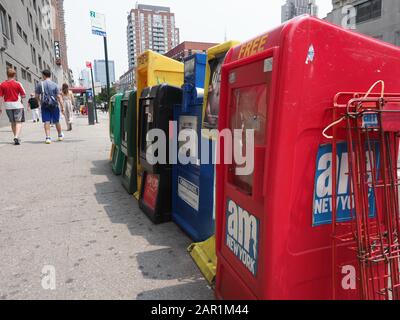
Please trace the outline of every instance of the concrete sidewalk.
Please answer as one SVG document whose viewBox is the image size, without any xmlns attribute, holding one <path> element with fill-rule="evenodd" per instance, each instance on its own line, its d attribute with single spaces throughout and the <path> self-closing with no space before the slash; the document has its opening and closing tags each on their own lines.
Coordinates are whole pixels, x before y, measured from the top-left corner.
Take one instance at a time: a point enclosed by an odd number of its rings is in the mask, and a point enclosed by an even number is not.
<svg viewBox="0 0 400 320">
<path fill-rule="evenodd" d="M 121 186 L 120 178 L 113 176 L 108 159 L 110 150 L 107 118 L 100 115 L 101 125 L 89 127 L 85 118 L 77 119 L 73 133 L 66 133 L 66 140 L 61 143 L 55 142 L 51 145 L 45 145 L 41 124 L 28 123 L 24 126 L 21 147 L 10 145 L 12 136 L 7 126 L 0 129 L 0 299 L 198 299 L 213 299 L 213 293 L 186 252 L 190 241 L 174 223 L 155 226 L 141 213 L 136 202 Z M 52 282 L 55 270 L 56 290 L 46 290 Z"/>
</svg>

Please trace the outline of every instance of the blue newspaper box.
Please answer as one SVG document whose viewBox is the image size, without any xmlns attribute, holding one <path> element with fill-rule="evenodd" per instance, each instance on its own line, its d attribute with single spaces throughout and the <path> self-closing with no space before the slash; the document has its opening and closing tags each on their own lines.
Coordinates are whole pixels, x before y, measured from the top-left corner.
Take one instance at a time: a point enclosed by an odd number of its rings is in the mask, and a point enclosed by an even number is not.
<svg viewBox="0 0 400 320">
<path fill-rule="evenodd" d="M 203 106 L 206 59 L 206 54 L 196 54 L 185 59 L 185 81 L 183 87 L 183 94 L 182 105 L 174 107 L 174 119 L 177 123 L 178 136 L 184 130 L 194 130 L 197 134 L 197 144 L 195 148 L 185 149 L 185 142 L 178 142 L 178 164 L 173 167 L 173 183 L 172 216 L 174 221 L 196 242 L 200 242 L 205 240 L 212 236 L 214 232 L 213 202 L 214 196 L 214 167 L 212 164 L 211 140 L 202 138 Z M 201 145 L 209 144 L 209 160 L 202 162 Z M 182 164 L 179 160 L 179 153 L 183 154 L 190 160 L 190 164 Z"/>
</svg>

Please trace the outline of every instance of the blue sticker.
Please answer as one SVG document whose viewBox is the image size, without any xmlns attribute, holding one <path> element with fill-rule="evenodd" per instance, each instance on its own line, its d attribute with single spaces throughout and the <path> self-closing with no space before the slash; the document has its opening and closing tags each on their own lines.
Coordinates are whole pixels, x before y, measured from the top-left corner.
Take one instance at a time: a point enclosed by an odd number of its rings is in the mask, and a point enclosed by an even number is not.
<svg viewBox="0 0 400 320">
<path fill-rule="evenodd" d="M 257 218 L 239 206 L 233 200 L 228 200 L 227 206 L 226 219 L 227 223 L 226 230 L 226 245 L 248 270 L 255 276 L 257 275 L 259 242 L 259 234 L 260 224 Z"/>
<path fill-rule="evenodd" d="M 314 227 L 333 223 L 332 222 L 332 144 L 326 144 L 319 147 L 316 166 L 315 186 L 313 208 L 313 225 Z M 347 143 L 339 143 L 337 146 L 337 164 L 338 168 L 337 172 L 338 176 L 337 183 L 337 222 L 343 222 L 352 221 L 354 202 L 350 196 L 350 184 L 348 154 Z M 369 191 L 369 214 L 372 219 L 376 214 L 376 205 L 374 193 L 371 187 Z M 375 152 L 377 167 L 377 172 L 380 166 L 379 143 L 372 143 Z M 371 168 L 369 157 L 367 153 L 366 157 L 367 161 L 367 168 Z M 368 178 L 371 180 L 372 176 Z"/>
<path fill-rule="evenodd" d="M 377 114 L 365 114 L 363 117 L 363 128 L 374 128 L 378 127 L 379 123 Z"/>
</svg>

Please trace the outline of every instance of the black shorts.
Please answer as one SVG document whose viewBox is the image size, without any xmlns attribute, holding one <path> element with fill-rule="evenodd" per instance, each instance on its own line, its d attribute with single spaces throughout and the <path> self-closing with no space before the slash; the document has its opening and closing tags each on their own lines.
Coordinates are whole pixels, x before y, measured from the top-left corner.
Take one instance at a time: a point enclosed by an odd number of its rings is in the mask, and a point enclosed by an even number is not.
<svg viewBox="0 0 400 320">
<path fill-rule="evenodd" d="M 25 122 L 25 113 L 24 109 L 13 109 L 11 110 L 6 110 L 7 115 L 9 119 L 10 123 L 20 123 Z"/>
</svg>

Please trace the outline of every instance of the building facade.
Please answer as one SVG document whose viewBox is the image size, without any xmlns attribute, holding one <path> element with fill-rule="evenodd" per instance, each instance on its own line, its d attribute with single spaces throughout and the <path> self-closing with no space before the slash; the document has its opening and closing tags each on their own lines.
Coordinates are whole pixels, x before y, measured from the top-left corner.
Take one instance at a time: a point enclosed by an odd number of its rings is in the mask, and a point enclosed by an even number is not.
<svg viewBox="0 0 400 320">
<path fill-rule="evenodd" d="M 16 1 L 4 0 L 0 0 L 0 81 L 6 80 L 6 68 L 14 68 L 17 73 L 17 78 L 23 85 L 28 95 L 34 92 L 35 87 L 39 82 L 41 78 L 41 70 L 45 69 L 49 69 L 53 74 L 57 74 L 55 49 L 54 28 L 57 22 L 52 17 L 57 14 L 50 0 L 20 0 Z M 0 126 L 7 123 L 4 113 L 0 120 Z M 57 77 L 55 80 L 60 81 Z"/>
<path fill-rule="evenodd" d="M 326 19 L 328 21 L 356 31 L 375 38 L 395 45 L 400 46 L 400 1 L 396 0 L 333 0 L 333 11 L 329 13 Z"/>
<path fill-rule="evenodd" d="M 127 36 L 128 54 L 128 60 L 129 69 L 136 67 L 136 61 L 138 56 L 147 50 L 151 50 L 158 53 L 163 54 L 175 47 L 179 44 L 179 30 L 175 25 L 175 14 L 171 12 L 170 8 L 165 7 L 137 4 L 135 9 L 132 10 L 128 16 Z"/>
<path fill-rule="evenodd" d="M 318 16 L 318 7 L 315 0 L 287 0 L 285 4 L 282 6 L 281 15 L 281 22 L 285 22 L 297 16 L 304 14 L 309 14 L 314 16 Z"/>
<path fill-rule="evenodd" d="M 105 87 L 107 86 L 106 67 L 106 61 L 104 60 L 95 60 L 94 63 L 94 74 L 95 82 L 100 83 L 101 83 L 101 86 Z M 116 82 L 115 81 L 115 62 L 111 60 L 109 60 L 109 67 L 110 85 L 111 85 Z"/>
<path fill-rule="evenodd" d="M 117 90 L 122 92 L 128 90 L 128 89 L 132 89 L 135 87 L 136 69 L 137 68 L 130 68 L 125 74 L 121 76 L 118 82 Z"/>
<path fill-rule="evenodd" d="M 79 80 L 79 86 L 81 87 L 88 88 L 92 88 L 92 85 L 91 74 L 89 70 L 90 69 L 83 69 L 82 71 L 81 69 Z"/>
<path fill-rule="evenodd" d="M 212 47 L 218 45 L 215 43 L 193 42 L 185 41 L 180 44 L 166 53 L 165 56 L 182 62 L 186 57 L 191 55 L 195 53 L 202 53 L 200 52 L 206 53 L 208 49 Z"/>
<path fill-rule="evenodd" d="M 68 62 L 67 49 L 67 40 L 65 28 L 64 1 L 65 0 L 51 0 L 53 12 L 52 13 L 52 25 L 54 40 L 55 68 L 55 76 L 58 80 L 59 83 L 68 83 L 71 87 L 72 83 Z"/>
</svg>

